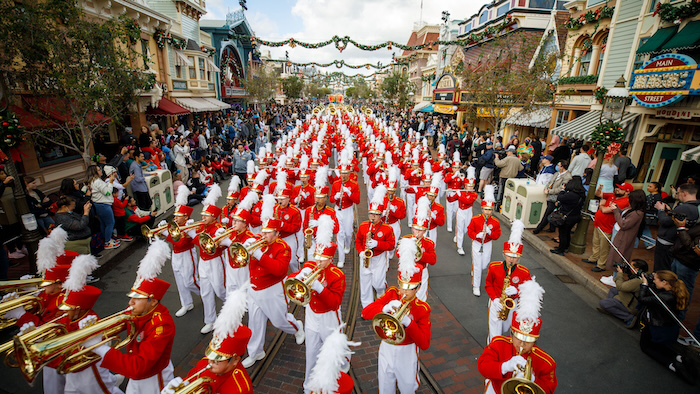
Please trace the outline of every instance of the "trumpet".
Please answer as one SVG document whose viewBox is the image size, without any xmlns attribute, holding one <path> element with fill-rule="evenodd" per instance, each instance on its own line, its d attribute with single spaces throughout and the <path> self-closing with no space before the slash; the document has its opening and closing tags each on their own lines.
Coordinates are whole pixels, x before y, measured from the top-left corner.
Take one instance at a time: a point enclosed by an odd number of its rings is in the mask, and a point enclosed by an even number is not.
<svg viewBox="0 0 700 394">
<path fill-rule="evenodd" d="M 131 333 L 112 347 L 118 349 L 126 345 L 135 337 L 136 333 L 132 315 L 127 313 L 132 308 L 128 309 L 98 321 L 92 325 L 54 338 L 32 343 L 27 342 L 21 337 L 14 337 L 15 355 L 22 373 L 27 381 L 32 382 L 43 367 L 59 356 L 67 356 L 57 369 L 58 373 L 65 374 L 79 371 L 93 364 L 102 358 L 91 352 L 98 347 L 113 340 L 118 339 L 121 332 L 127 330 Z M 81 346 L 84 341 L 96 335 L 104 335 L 103 340 L 92 346 L 85 348 Z"/>
<path fill-rule="evenodd" d="M 214 254 L 219 246 L 222 240 L 228 237 L 236 231 L 232 228 L 225 231 L 221 234 L 215 237 L 211 237 L 208 233 L 203 233 L 199 234 L 198 239 L 200 247 L 204 250 L 209 254 Z"/>
<path fill-rule="evenodd" d="M 236 266 L 232 268 L 241 268 L 246 266 L 249 264 L 250 258 L 251 253 L 255 250 L 266 245 L 266 240 L 263 238 L 261 238 L 256 241 L 250 245 L 246 247 L 242 243 L 238 242 L 232 243 L 229 247 L 228 251 L 229 251 L 230 260 L 233 261 L 232 266 L 235 265 Z"/>
<path fill-rule="evenodd" d="M 499 301 L 502 307 L 498 313 L 498 318 L 503 321 L 506 320 L 510 311 L 515 305 L 514 301 L 511 297 L 507 297 L 506 290 L 510 285 L 510 279 L 511 273 L 509 268 L 507 275 L 504 280 L 502 291 Z"/>
<path fill-rule="evenodd" d="M 308 304 L 310 300 L 311 292 L 310 286 L 324 270 L 317 268 L 312 273 L 302 280 L 292 277 L 288 279 L 284 282 L 284 289 L 291 302 L 304 306 Z"/>
<path fill-rule="evenodd" d="M 143 224 L 140 229 L 141 230 L 141 234 L 148 239 L 151 240 L 162 233 L 165 229 L 166 230 L 170 228 L 172 220 L 165 225 L 152 229 L 147 225 Z M 172 223 L 176 226 L 177 226 L 174 222 Z"/>
<path fill-rule="evenodd" d="M 26 279 L 3 281 L 0 281 L 0 291 L 4 292 L 8 292 L 19 291 L 26 287 L 34 287 L 38 288 L 41 284 L 43 282 L 43 278 L 32 278 Z M 37 289 L 33 289 L 29 291 L 34 291 Z"/>
<path fill-rule="evenodd" d="M 304 230 L 304 246 L 307 250 L 311 248 L 313 240 L 313 230 L 312 228 L 308 228 Z"/>
<path fill-rule="evenodd" d="M 167 229 L 173 241 L 177 242 L 181 239 L 183 231 L 202 226 L 204 226 L 204 223 L 202 221 L 196 222 L 190 225 L 182 226 L 177 225 L 174 221 L 170 221 Z"/>
<path fill-rule="evenodd" d="M 207 366 L 194 374 L 189 378 L 185 380 L 179 385 L 174 390 L 175 394 L 207 394 L 212 393 L 212 389 L 211 384 L 213 381 L 213 379 L 208 377 L 202 376 L 198 376 L 212 368 L 208 364 Z"/>
<path fill-rule="evenodd" d="M 0 330 L 12 326 L 16 323 L 17 319 L 10 319 L 5 316 L 7 312 L 19 307 L 23 307 L 26 311 L 35 310 L 37 314 L 42 313 L 43 307 L 40 299 L 35 295 L 30 293 L 4 302 L 0 304 Z M 36 292 L 39 290 L 35 290 L 32 292 Z"/>
<path fill-rule="evenodd" d="M 366 242 L 365 249 L 362 253 L 363 264 L 366 269 L 368 269 L 369 268 L 370 260 L 373 256 L 373 251 L 369 248 L 368 244 L 371 239 L 373 238 L 374 234 L 373 232 L 370 232 L 368 237 L 367 238 Z"/>
<path fill-rule="evenodd" d="M 34 343 L 59 337 L 66 334 L 67 332 L 65 325 L 56 322 L 65 316 L 65 314 L 61 314 L 55 318 L 23 334 L 18 336 L 23 343 Z M 0 355 L 5 355 L 5 365 L 12 368 L 20 366 L 14 358 L 14 340 L 9 340 L 0 346 Z"/>
<path fill-rule="evenodd" d="M 407 315 L 410 310 L 410 305 L 412 300 L 404 301 L 399 309 L 392 314 L 384 313 L 385 312 L 379 313 L 373 318 L 372 323 L 373 329 L 380 339 L 390 344 L 395 345 L 402 343 L 405 337 L 405 330 L 400 321 Z"/>
<path fill-rule="evenodd" d="M 501 391 L 504 394 L 545 394 L 544 389 L 536 383 L 532 381 L 532 361 L 531 356 L 528 356 L 525 368 L 523 369 L 524 377 L 513 377 L 505 381 L 502 386 Z M 519 350 L 518 354 L 520 354 Z"/>
</svg>

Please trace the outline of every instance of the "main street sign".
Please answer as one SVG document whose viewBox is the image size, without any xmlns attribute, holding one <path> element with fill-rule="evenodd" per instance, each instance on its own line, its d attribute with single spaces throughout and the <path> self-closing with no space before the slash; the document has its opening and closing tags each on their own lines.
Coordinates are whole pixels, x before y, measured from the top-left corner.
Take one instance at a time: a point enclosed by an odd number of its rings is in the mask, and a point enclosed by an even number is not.
<svg viewBox="0 0 700 394">
<path fill-rule="evenodd" d="M 693 83 L 693 79 L 697 76 L 698 65 L 694 59 L 686 55 L 674 54 L 664 54 L 651 59 L 643 65 L 641 69 L 635 70 L 630 85 L 630 93 L 640 105 L 651 108 L 656 108 L 675 103 L 688 95 L 699 95 L 700 91 L 697 87 L 697 83 Z"/>
</svg>

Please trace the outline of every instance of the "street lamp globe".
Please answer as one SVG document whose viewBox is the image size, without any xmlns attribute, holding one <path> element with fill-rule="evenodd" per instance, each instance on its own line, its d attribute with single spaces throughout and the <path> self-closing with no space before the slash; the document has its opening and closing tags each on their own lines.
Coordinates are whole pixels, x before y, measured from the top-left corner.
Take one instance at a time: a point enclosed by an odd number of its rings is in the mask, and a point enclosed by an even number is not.
<svg viewBox="0 0 700 394">
<path fill-rule="evenodd" d="M 626 81 L 622 75 L 616 82 L 614 87 L 608 91 L 605 98 L 603 110 L 601 116 L 609 122 L 617 122 L 621 121 L 629 94 L 629 90 L 625 87 Z"/>
</svg>

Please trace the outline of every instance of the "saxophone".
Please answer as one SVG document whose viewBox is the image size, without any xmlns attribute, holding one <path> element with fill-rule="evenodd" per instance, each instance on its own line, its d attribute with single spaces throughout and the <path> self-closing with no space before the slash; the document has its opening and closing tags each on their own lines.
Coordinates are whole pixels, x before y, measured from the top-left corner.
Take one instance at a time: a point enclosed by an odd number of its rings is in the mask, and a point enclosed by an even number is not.
<svg viewBox="0 0 700 394">
<path fill-rule="evenodd" d="M 365 249 L 362 254 L 363 263 L 365 268 L 367 269 L 369 268 L 370 260 L 373 256 L 373 251 L 369 247 L 369 241 L 373 238 L 374 234 L 375 233 L 371 231 L 371 223 L 370 226 L 370 231 L 368 234 L 365 245 Z"/>
<path fill-rule="evenodd" d="M 510 311 L 514 306 L 514 301 L 511 297 L 507 297 L 506 290 L 510 285 L 510 277 L 511 273 L 509 268 L 507 275 L 504 280 L 502 291 L 499 301 L 502 306 L 498 313 L 498 318 L 502 321 L 506 320 Z"/>
</svg>

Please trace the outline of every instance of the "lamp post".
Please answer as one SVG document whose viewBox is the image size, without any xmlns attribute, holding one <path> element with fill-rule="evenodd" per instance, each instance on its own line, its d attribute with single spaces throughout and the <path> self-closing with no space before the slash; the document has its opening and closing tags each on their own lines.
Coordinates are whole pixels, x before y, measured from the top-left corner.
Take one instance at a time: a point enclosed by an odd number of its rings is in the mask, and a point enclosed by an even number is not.
<svg viewBox="0 0 700 394">
<path fill-rule="evenodd" d="M 615 86 L 607 92 L 599 120 L 600 124 L 606 123 L 610 124 L 621 121 L 623 116 L 629 94 L 624 76 L 621 76 L 616 82 Z M 583 215 L 572 237 L 569 249 L 571 253 L 578 254 L 584 254 L 586 247 L 586 242 L 588 227 L 591 220 L 589 215 Z M 597 183 L 605 153 L 606 147 L 596 146 L 596 155 L 597 159 L 584 205 L 583 208 L 587 213 L 590 200 L 594 198 L 597 186 Z"/>
</svg>

